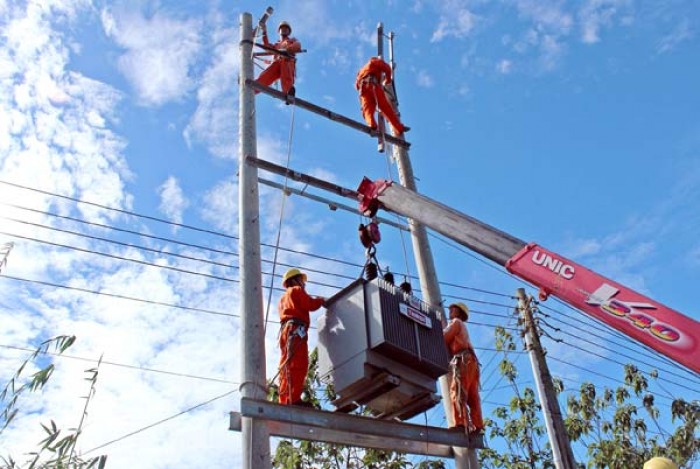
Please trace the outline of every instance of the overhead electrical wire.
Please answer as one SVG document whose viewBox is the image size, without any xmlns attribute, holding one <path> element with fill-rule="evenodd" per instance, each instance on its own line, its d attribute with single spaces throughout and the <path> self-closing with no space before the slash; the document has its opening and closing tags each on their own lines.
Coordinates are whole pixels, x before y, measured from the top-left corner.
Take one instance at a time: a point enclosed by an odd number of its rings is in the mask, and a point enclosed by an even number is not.
<svg viewBox="0 0 700 469">
<path fill-rule="evenodd" d="M 19 188 L 73 201 L 77 203 L 82 203 L 144 219 L 178 227 L 211 234 L 229 239 L 238 240 L 236 236 L 187 224 L 173 222 L 162 218 L 108 206 L 84 200 L 18 184 L 0 180 L 0 184 L 4 184 Z M 21 209 L 91 225 L 160 240 L 225 254 L 238 255 L 233 252 L 175 240 L 99 223 L 91 222 L 77 218 L 25 207 L 13 204 L 3 203 L 6 205 Z M 363 264 L 356 263 L 341 259 L 316 254 L 304 251 L 287 248 L 280 246 L 280 250 L 338 263 L 362 269 Z M 513 298 L 513 296 L 484 289 L 445 282 L 438 282 L 442 285 L 508 298 Z M 272 244 L 260 243 L 266 247 L 275 248 Z M 406 275 L 412 279 L 419 279 L 414 275 Z"/>
<path fill-rule="evenodd" d="M 663 355 L 659 352 L 653 349 L 647 345 L 635 340 L 611 327 L 606 327 L 606 324 L 600 320 L 584 313 L 555 297 L 556 301 L 574 312 L 588 321 L 586 322 L 577 318 L 571 318 L 586 325 L 590 325 L 600 331 L 609 333 L 616 336 L 645 351 L 650 353 L 656 358 L 666 363 L 695 377 L 700 377 L 700 373 L 696 372 L 685 367 Z M 563 316 L 572 317 L 549 306 L 545 306 L 546 309 L 556 312 Z"/>
<path fill-rule="evenodd" d="M 559 329 L 557 332 L 595 346 L 607 351 L 612 352 L 619 356 L 633 360 L 635 364 L 641 364 L 652 367 L 669 374 L 687 381 L 692 381 L 699 385 L 698 380 L 692 380 L 688 377 L 666 369 L 642 360 L 637 357 L 633 357 L 614 349 L 608 347 L 608 346 L 598 343 L 562 329 Z M 539 322 L 546 327 L 553 327 Z M 558 342 L 559 340 L 555 339 L 551 339 Z"/>
<path fill-rule="evenodd" d="M 581 351 L 587 354 L 595 356 L 602 359 L 616 364 L 624 367 L 626 364 L 613 358 L 609 357 L 576 345 L 566 341 L 562 340 L 556 341 L 558 342 Z M 684 385 L 680 383 L 665 378 L 665 381 L 674 385 L 685 389 L 693 392 L 697 392 L 697 388 L 691 388 Z M 640 369 L 639 370 L 640 372 L 648 376 L 652 376 L 650 372 Z"/>
<path fill-rule="evenodd" d="M 660 361 L 670 365 L 670 363 L 662 358 L 666 358 L 655 351 L 655 353 L 651 353 L 646 349 L 642 348 L 641 350 L 616 341 L 611 338 L 605 338 L 606 342 L 609 342 L 614 345 L 635 353 L 639 353 L 648 358 Z M 546 317 L 570 327 L 578 331 L 594 337 L 601 337 L 593 333 L 582 329 L 578 326 L 558 317 L 550 315 L 547 315 Z M 605 333 L 612 333 L 610 328 L 606 329 L 596 327 L 595 329 Z M 685 371 L 695 378 L 699 377 L 694 375 L 684 368 L 675 366 L 675 368 Z M 623 338 L 632 343 L 637 345 L 637 342 L 623 335 Z M 589 324 L 582 321 L 578 321 L 586 326 L 595 326 L 595 324 Z M 615 334 L 610 334 L 616 337 L 619 336 Z M 557 312 L 560 314 L 564 315 L 565 314 Z M 578 318 L 571 318 L 575 320 Z"/>
<path fill-rule="evenodd" d="M 153 373 L 163 374 L 173 376 L 209 381 L 232 385 L 238 385 L 241 383 L 223 379 L 170 371 L 146 367 L 126 364 L 104 360 L 95 359 L 60 353 L 47 351 L 40 354 L 43 355 L 49 355 L 60 358 L 70 359 L 89 362 L 118 367 Z M 0 344 L 0 348 L 19 351 L 29 352 L 31 353 L 36 352 L 36 348 L 22 347 L 4 344 Z"/>
<path fill-rule="evenodd" d="M 67 199 L 79 203 L 84 203 L 90 205 L 99 207 L 108 210 L 112 210 L 129 215 L 147 219 L 171 225 L 220 236 L 231 239 L 238 239 L 237 237 L 212 230 L 205 229 L 181 223 L 177 223 L 157 217 L 149 216 L 126 210 L 116 208 L 67 196 L 25 186 L 0 180 L 0 184 L 4 184 L 56 197 Z M 516 277 L 493 266 L 482 259 L 458 246 L 439 237 L 428 233 L 442 242 L 478 260 L 504 274 L 508 275 L 514 279 L 522 283 L 526 283 Z M 321 256 L 302 251 L 290 250 L 295 253 L 315 257 L 334 262 L 342 263 L 347 265 L 360 266 L 359 264 L 353 263 L 346 261 L 325 256 Z M 487 290 L 441 282 L 443 284 L 459 288 L 463 288 L 481 292 L 481 293 L 499 295 L 497 296 L 512 298 L 511 295 L 495 292 L 491 292 Z M 326 286 L 332 288 L 341 288 L 334 285 L 325 284 L 317 282 L 309 282 L 316 283 L 322 286 Z M 624 339 L 636 345 L 640 345 L 626 337 L 623 336 Z M 130 232 L 132 231 L 114 227 L 109 227 L 121 231 Z M 584 315 L 576 309 L 564 304 L 581 315 Z M 670 362 L 680 369 L 686 371 L 685 369 L 674 363 Z M 451 295 L 443 295 L 447 297 L 458 298 Z M 134 234 L 144 235 L 146 234 L 134 232 Z M 325 272 L 331 276 L 336 274 Z M 657 357 L 657 359 L 665 359 L 665 357 Z M 499 303 L 498 306 L 508 306 Z M 483 300 L 467 300 L 469 301 L 481 301 Z M 202 246 L 190 245 L 194 247 L 200 247 Z M 166 268 L 169 266 L 156 266 Z M 94 224 L 91 222 L 85 222 L 89 224 Z M 65 217 L 71 220 L 72 217 Z M 42 242 L 40 239 L 35 241 Z M 203 247 L 206 249 L 214 249 L 210 248 Z M 36 209 L 27 209 L 33 211 Z M 225 279 L 230 281 L 234 279 Z M 78 219 L 73 220 L 78 222 Z M 103 226 L 108 228 L 108 225 Z M 589 319 L 588 316 L 583 316 Z M 189 245 L 189 243 L 182 243 Z M 55 216 L 59 215 L 51 214 Z M 132 260 L 138 262 L 137 260 Z"/>
<path fill-rule="evenodd" d="M 97 450 L 118 442 L 152 428 L 202 407 L 207 405 L 217 400 L 221 399 L 237 392 L 240 392 L 237 390 L 231 390 L 194 406 L 188 408 L 182 411 L 153 423 L 126 434 L 83 452 L 83 454 L 88 454 Z"/>
</svg>

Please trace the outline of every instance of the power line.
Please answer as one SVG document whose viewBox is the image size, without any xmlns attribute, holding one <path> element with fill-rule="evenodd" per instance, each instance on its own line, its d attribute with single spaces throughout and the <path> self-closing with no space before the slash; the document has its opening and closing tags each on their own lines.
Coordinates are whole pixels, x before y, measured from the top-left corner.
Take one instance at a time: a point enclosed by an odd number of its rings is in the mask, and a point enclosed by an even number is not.
<svg viewBox="0 0 700 469">
<path fill-rule="evenodd" d="M 235 279 L 198 272 L 191 271 L 177 267 L 160 265 L 136 259 L 124 257 L 92 250 L 39 239 L 6 232 L 0 230 L 0 234 L 26 240 L 32 241 L 43 244 L 51 245 L 56 247 L 60 247 L 86 253 L 98 255 L 114 259 L 137 263 L 143 265 L 160 268 L 173 271 L 200 276 L 223 281 L 238 283 L 239 281 Z"/>
<path fill-rule="evenodd" d="M 626 364 L 609 357 L 600 354 L 593 351 L 562 340 L 557 342 L 559 342 L 573 348 L 577 349 L 590 355 L 596 356 L 604 360 L 606 360 L 624 367 Z M 677 382 L 666 379 L 665 381 L 693 392 L 697 392 L 697 388 L 691 388 Z M 651 377 L 651 373 L 640 369 L 640 372 Z"/>
<path fill-rule="evenodd" d="M 173 419 L 216 401 L 234 393 L 239 391 L 237 390 L 232 390 L 223 394 L 191 407 L 171 416 L 153 423 L 144 427 L 138 429 L 115 439 L 100 445 L 84 452 L 85 455 L 92 452 L 135 435 Z"/>
<path fill-rule="evenodd" d="M 595 346 L 607 351 L 615 353 L 617 355 L 633 360 L 637 363 L 640 363 L 653 368 L 657 368 L 664 372 L 690 382 L 692 380 L 687 377 L 652 364 L 631 356 L 610 348 L 606 346 L 587 339 L 579 335 L 576 335 L 561 329 L 558 331 L 566 335 Z M 552 327 L 542 321 L 539 322 L 546 327 Z M 557 342 L 561 339 L 551 339 Z"/>
<path fill-rule="evenodd" d="M 68 200 L 78 203 L 84 204 L 120 213 L 131 216 L 148 219 L 154 221 L 191 230 L 237 240 L 238 237 L 207 229 L 201 228 L 186 224 L 179 223 L 153 216 L 141 214 L 131 211 L 113 207 L 73 197 L 34 188 L 19 184 L 1 180 L 0 183 L 14 187 Z"/>
<path fill-rule="evenodd" d="M 42 354 L 58 357 L 95 363 L 99 363 L 106 365 L 131 369 L 147 372 L 163 374 L 173 376 L 182 377 L 215 382 L 234 385 L 239 385 L 240 383 L 230 381 L 219 378 L 215 378 L 189 374 L 139 366 L 125 364 L 103 360 L 94 359 L 54 352 L 48 352 L 42 352 Z M 15 346 L 4 344 L 0 344 L 0 348 L 29 352 L 32 353 L 36 351 L 36 348 L 31 348 Z"/>
<path fill-rule="evenodd" d="M 654 354 L 649 353 L 646 349 L 639 350 L 623 343 L 617 342 L 610 338 L 605 340 L 618 347 L 623 348 L 632 352 L 641 354 L 650 359 L 659 361 L 665 364 L 669 364 L 668 360 L 662 360 L 663 356 L 658 353 Z M 548 315 L 546 316 L 554 321 L 557 321 L 565 325 L 573 328 L 581 332 L 594 337 L 599 337 L 598 335 L 580 328 L 580 327 L 566 321 L 558 317 Z M 611 329 L 594 328 L 597 330 L 602 330 L 603 333 L 610 333 Z M 626 338 L 628 342 L 636 345 L 636 342 L 629 338 Z M 582 321 L 581 321 L 585 325 L 590 325 Z M 682 368 L 679 369 L 686 371 Z M 595 324 L 589 324 L 592 326 Z M 685 375 L 684 378 L 688 378 Z"/>
<path fill-rule="evenodd" d="M 137 213 L 71 197 L 0 180 L 0 184 L 4 184 L 36 192 L 94 206 L 108 210 L 112 210 L 117 212 L 166 224 L 211 234 L 234 240 L 238 240 L 237 236 L 230 235 L 212 230 L 201 228 L 191 225 L 174 222 L 157 217 Z M 211 251 L 224 254 L 237 255 L 237 253 L 180 241 L 98 223 L 92 222 L 50 212 L 4 203 L 6 205 L 21 209 L 91 225 L 137 235 Z M 303 251 L 286 248 L 280 246 L 280 250 L 338 263 L 362 269 L 362 264 Z M 513 298 L 512 295 L 446 282 L 440 282 L 441 285 L 509 298 Z M 344 275 L 327 272 L 318 272 L 339 276 Z M 417 280 L 418 276 L 412 275 L 405 276 Z M 261 245 L 273 248 L 271 244 L 261 243 Z M 279 264 L 289 267 L 293 266 L 281 263 Z M 268 259 L 262 261 L 272 263 Z M 314 269 L 306 269 L 312 271 Z"/>
<path fill-rule="evenodd" d="M 644 353 L 651 358 L 660 360 L 674 367 L 689 374 L 694 377 L 700 377 L 700 373 L 695 372 L 686 368 L 643 343 L 639 342 L 609 326 L 599 319 L 582 312 L 557 298 L 555 300 L 580 316 L 587 320 L 587 321 L 568 315 L 551 307 L 540 304 L 544 308 L 570 318 L 580 323 L 605 333 L 609 333 L 641 349 L 641 352 L 635 350 L 636 353 L 646 352 Z"/>
</svg>

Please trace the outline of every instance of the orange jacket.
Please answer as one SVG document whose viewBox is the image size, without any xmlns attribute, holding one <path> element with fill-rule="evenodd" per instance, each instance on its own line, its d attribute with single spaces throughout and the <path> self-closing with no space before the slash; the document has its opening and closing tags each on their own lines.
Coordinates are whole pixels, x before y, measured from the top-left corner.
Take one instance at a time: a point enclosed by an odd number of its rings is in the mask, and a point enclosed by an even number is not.
<svg viewBox="0 0 700 469">
<path fill-rule="evenodd" d="M 309 296 L 301 286 L 293 286 L 285 291 L 279 302 L 280 321 L 283 322 L 287 320 L 294 319 L 301 321 L 308 327 L 310 323 L 310 312 L 318 310 L 323 305 L 324 301 L 322 298 L 316 298 Z"/>
<path fill-rule="evenodd" d="M 455 318 L 450 321 L 443 331 L 444 337 L 449 351 L 452 356 L 466 350 L 471 350 L 473 353 L 473 347 L 465 324 L 462 320 Z"/>
<path fill-rule="evenodd" d="M 272 44 L 268 39 L 267 34 L 263 34 L 263 43 L 265 46 L 272 47 L 278 50 L 284 49 L 289 53 L 293 55 L 301 51 L 301 43 L 297 39 L 290 36 L 285 39 L 279 39 L 276 43 Z M 287 58 L 279 55 L 275 55 L 275 60 L 283 59 L 286 60 L 291 60 Z"/>
<path fill-rule="evenodd" d="M 382 84 L 382 75 L 384 75 L 385 84 L 391 83 L 392 79 L 392 71 L 391 66 L 381 59 L 373 56 L 359 71 L 356 78 L 355 86 L 359 91 L 362 80 L 366 78 L 374 78 L 377 84 Z"/>
</svg>

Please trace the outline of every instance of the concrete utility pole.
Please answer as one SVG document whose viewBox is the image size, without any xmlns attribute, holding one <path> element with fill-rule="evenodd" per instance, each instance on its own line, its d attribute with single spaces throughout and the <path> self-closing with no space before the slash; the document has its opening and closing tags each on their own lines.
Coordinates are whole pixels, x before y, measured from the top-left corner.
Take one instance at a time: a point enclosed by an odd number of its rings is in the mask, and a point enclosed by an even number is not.
<svg viewBox="0 0 700 469">
<path fill-rule="evenodd" d="M 418 271 L 423 299 L 430 305 L 441 308 L 442 298 L 426 227 L 412 219 L 408 219 L 409 223 L 415 260 Z M 415 179 L 407 148 L 393 145 L 393 156 L 397 163 L 398 171 L 401 184 L 406 188 L 417 193 Z M 480 469 L 475 450 L 453 447 L 455 455 L 455 469 Z M 443 375 L 439 381 L 446 418 L 450 426 L 455 422 L 449 397 L 449 381 L 447 375 Z M 391 55 L 390 60 L 393 69 L 393 44 L 390 48 Z M 442 315 L 443 328 L 447 323 L 447 319 Z M 396 111 L 398 116 L 398 97 Z"/>
<path fill-rule="evenodd" d="M 246 80 L 254 78 L 254 69 L 252 57 L 252 17 L 250 13 L 243 13 L 240 17 L 240 29 L 239 126 L 239 233 L 240 284 L 241 348 L 239 353 L 242 358 L 242 382 L 240 389 L 242 398 L 265 399 L 267 394 L 261 262 L 260 243 L 258 176 L 258 168 L 245 162 L 247 157 L 257 158 L 255 114 L 255 98 L 253 90 L 246 85 Z M 243 417 L 242 425 L 243 467 L 247 469 L 271 469 L 271 462 L 268 431 L 265 421 L 259 419 Z"/>
<path fill-rule="evenodd" d="M 540 403 L 552 449 L 554 462 L 557 469 L 575 469 L 576 464 L 562 417 L 552 380 L 534 322 L 530 304 L 531 298 L 527 297 L 523 288 L 518 288 L 516 294 L 518 305 L 524 325 L 526 345 L 529 352 L 534 378 L 536 382 Z"/>
</svg>

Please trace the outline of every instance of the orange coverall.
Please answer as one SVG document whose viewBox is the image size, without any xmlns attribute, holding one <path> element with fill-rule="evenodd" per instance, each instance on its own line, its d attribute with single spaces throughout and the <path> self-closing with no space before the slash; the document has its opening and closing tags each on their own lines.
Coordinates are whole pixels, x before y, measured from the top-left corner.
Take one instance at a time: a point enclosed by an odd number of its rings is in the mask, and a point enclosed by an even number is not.
<svg viewBox="0 0 700 469">
<path fill-rule="evenodd" d="M 281 80 L 281 88 L 283 93 L 287 94 L 294 84 L 295 78 L 295 58 L 288 58 L 280 55 L 276 55 L 271 65 L 266 68 L 259 76 L 256 81 L 262 85 L 269 86 L 280 78 Z M 269 42 L 267 34 L 263 34 L 263 42 L 265 46 L 269 46 L 279 50 L 285 49 L 289 53 L 293 55 L 301 50 L 301 43 L 295 38 L 291 37 L 283 38 L 273 44 Z"/>
<path fill-rule="evenodd" d="M 308 370 L 308 329 L 310 321 L 310 312 L 318 310 L 324 304 L 324 299 L 311 297 L 301 286 L 288 287 L 280 300 L 279 305 L 280 321 L 282 325 L 279 340 L 281 355 L 280 359 L 279 402 L 284 405 L 295 404 L 301 400 L 301 395 Z"/>
<path fill-rule="evenodd" d="M 390 65 L 381 59 L 376 57 L 372 57 L 357 74 L 355 86 L 359 93 L 362 113 L 367 125 L 373 129 L 377 129 L 377 123 L 375 119 L 375 112 L 378 104 L 379 109 L 391 124 L 396 134 L 402 134 L 406 128 L 400 121 L 391 104 L 388 100 L 382 86 L 382 80 L 384 76 L 385 84 L 390 84 L 392 80 L 392 71 Z"/>
<path fill-rule="evenodd" d="M 472 425 L 476 431 L 483 430 L 484 426 L 479 395 L 479 384 L 480 374 L 477 360 L 465 323 L 458 318 L 451 320 L 443 332 L 448 349 L 453 358 L 450 367 L 453 374 L 450 386 L 450 397 L 456 426 L 463 426 L 469 429 L 466 411 L 468 406 Z"/>
</svg>

